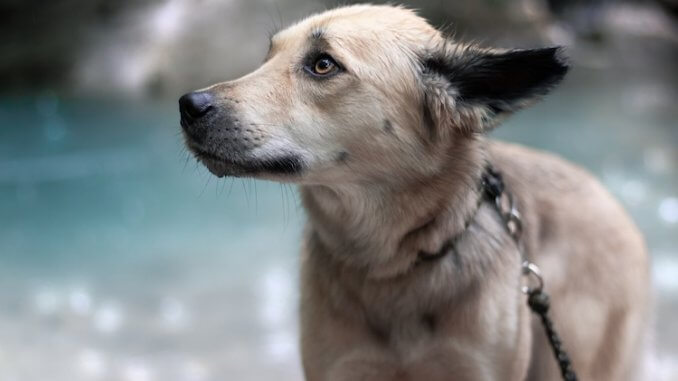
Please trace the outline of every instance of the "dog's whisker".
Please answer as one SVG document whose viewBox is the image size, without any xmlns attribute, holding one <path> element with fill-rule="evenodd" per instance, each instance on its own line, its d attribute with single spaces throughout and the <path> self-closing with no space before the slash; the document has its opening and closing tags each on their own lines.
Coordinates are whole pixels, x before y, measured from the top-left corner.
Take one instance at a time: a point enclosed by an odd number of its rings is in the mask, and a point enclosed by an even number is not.
<svg viewBox="0 0 678 381">
<path fill-rule="evenodd" d="M 182 169 L 182 173 L 185 173 L 186 169 L 191 158 L 191 156 L 188 152 L 184 152 L 185 159 L 184 162 Z"/>
<path fill-rule="evenodd" d="M 199 192 L 199 197 L 201 198 L 203 197 L 208 186 L 212 178 L 213 177 L 208 175 L 206 179 L 205 183 L 200 193 Z"/>
<path fill-rule="evenodd" d="M 225 188 L 225 186 L 226 180 L 223 178 L 219 178 L 217 181 L 217 183 L 215 189 L 215 196 L 219 197 L 222 195 Z"/>
<path fill-rule="evenodd" d="M 257 180 L 251 180 L 253 184 L 254 188 L 255 207 L 255 215 L 258 215 L 258 199 L 257 184 Z"/>
<path fill-rule="evenodd" d="M 246 186 L 245 181 L 244 179 L 240 179 L 241 181 L 240 180 L 243 190 L 243 191 L 245 195 L 246 201 L 249 210 L 250 205 L 248 192 Z"/>
<path fill-rule="evenodd" d="M 283 194 L 283 190 L 282 183 L 278 183 L 279 189 L 279 193 L 281 201 L 282 208 L 283 224 L 284 225 L 285 225 L 286 215 L 286 208 Z"/>
<path fill-rule="evenodd" d="M 233 188 L 234 182 L 235 184 L 235 180 L 234 178 L 230 178 L 230 182 L 229 189 L 227 193 L 226 198 L 229 199 L 231 195 Z"/>
<path fill-rule="evenodd" d="M 250 126 L 264 126 L 268 127 L 272 126 L 273 127 L 277 127 L 281 126 L 280 124 L 264 123 L 249 123 Z"/>
</svg>

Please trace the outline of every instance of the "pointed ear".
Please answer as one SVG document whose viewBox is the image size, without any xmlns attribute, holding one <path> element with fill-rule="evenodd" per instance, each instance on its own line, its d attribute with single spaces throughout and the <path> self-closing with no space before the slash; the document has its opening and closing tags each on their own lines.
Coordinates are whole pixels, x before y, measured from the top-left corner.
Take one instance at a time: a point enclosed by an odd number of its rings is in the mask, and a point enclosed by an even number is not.
<svg viewBox="0 0 678 381">
<path fill-rule="evenodd" d="M 481 131 L 496 124 L 497 117 L 511 113 L 537 100 L 562 80 L 569 68 L 562 54 L 562 48 L 556 47 L 539 49 L 498 51 L 447 44 L 442 48 L 423 58 L 422 62 L 427 106 L 433 118 L 437 116 L 449 118 L 458 125 L 477 131 Z M 432 99 L 446 94 L 448 100 Z M 444 109 L 453 106 L 454 110 Z"/>
</svg>

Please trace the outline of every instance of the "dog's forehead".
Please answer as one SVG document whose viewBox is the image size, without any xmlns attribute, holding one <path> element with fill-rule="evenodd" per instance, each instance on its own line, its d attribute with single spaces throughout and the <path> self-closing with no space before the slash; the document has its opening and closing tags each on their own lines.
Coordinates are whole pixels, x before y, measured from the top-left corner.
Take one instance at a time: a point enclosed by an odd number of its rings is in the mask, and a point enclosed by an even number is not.
<svg viewBox="0 0 678 381">
<path fill-rule="evenodd" d="M 357 5 L 334 9 L 308 17 L 276 34 L 272 39 L 272 44 L 280 46 L 291 46 L 296 42 L 305 41 L 321 36 L 333 40 L 362 39 L 377 39 L 381 40 L 396 39 L 405 42 L 412 42 L 417 43 L 424 40 L 430 40 L 438 35 L 437 31 L 424 19 L 417 15 L 414 11 L 401 7 L 365 5 Z"/>
</svg>

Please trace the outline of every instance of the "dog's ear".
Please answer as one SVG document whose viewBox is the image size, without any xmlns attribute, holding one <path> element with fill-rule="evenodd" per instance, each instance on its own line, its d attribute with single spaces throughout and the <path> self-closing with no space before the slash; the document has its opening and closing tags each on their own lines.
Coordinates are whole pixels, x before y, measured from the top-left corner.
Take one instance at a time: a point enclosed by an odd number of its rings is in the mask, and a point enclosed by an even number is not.
<svg viewBox="0 0 678 381">
<path fill-rule="evenodd" d="M 446 43 L 443 47 L 422 58 L 425 106 L 426 117 L 438 126 L 452 123 L 475 132 L 483 131 L 495 125 L 500 118 L 529 104 L 545 94 L 562 80 L 569 68 L 562 54 L 562 48 L 556 47 L 538 49 L 498 51 L 478 48 L 471 46 L 462 47 Z"/>
</svg>

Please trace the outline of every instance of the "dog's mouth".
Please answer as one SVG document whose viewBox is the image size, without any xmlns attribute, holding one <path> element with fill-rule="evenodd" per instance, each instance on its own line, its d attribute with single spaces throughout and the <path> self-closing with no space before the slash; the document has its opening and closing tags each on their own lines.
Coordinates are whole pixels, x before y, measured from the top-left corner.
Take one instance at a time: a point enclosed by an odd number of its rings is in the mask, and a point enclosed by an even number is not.
<svg viewBox="0 0 678 381">
<path fill-rule="evenodd" d="M 303 163 L 300 157 L 290 154 L 274 157 L 261 159 L 231 158 L 226 158 L 199 148 L 191 147 L 191 149 L 198 160 L 205 165 L 210 172 L 219 177 L 229 176 L 240 177 L 247 177 L 271 175 L 281 176 L 299 176 L 303 171 Z"/>
</svg>

